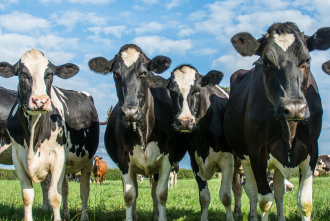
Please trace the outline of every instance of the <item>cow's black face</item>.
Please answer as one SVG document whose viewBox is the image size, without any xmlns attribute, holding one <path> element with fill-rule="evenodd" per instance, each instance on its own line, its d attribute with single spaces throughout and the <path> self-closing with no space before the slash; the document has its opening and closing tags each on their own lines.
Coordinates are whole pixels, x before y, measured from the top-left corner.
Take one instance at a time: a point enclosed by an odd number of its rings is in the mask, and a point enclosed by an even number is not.
<svg viewBox="0 0 330 221">
<path fill-rule="evenodd" d="M 163 72 L 171 65 L 171 61 L 168 57 L 158 56 L 151 60 L 149 60 L 139 47 L 135 45 L 129 44 L 122 47 L 117 55 L 110 61 L 101 57 L 94 58 L 89 61 L 89 66 L 93 71 L 106 74 L 109 72 L 113 73 L 117 91 L 119 110 L 118 118 L 128 123 L 133 122 L 138 122 L 143 118 L 143 114 L 147 113 L 149 88 L 148 87 L 149 77 L 154 77 L 152 71 L 159 73 Z"/>
<path fill-rule="evenodd" d="M 309 111 L 305 97 L 310 69 L 310 56 L 303 35 L 299 32 L 296 31 L 292 33 L 283 33 L 279 34 L 275 32 L 270 33 L 268 39 L 266 40 L 265 47 L 262 58 L 262 65 L 265 91 L 268 99 L 275 107 L 275 115 L 278 119 L 292 121 L 298 121 L 303 120 L 309 117 Z"/>
<path fill-rule="evenodd" d="M 24 56 L 13 66 L 5 62 L 0 63 L 0 75 L 4 77 L 10 77 L 14 75 L 19 76 L 18 92 L 19 90 L 19 99 L 22 105 L 30 115 L 34 115 L 47 112 L 52 110 L 52 105 L 50 100 L 51 94 L 51 87 L 53 79 L 54 74 L 59 76 L 62 78 L 67 78 L 71 77 L 76 74 L 80 70 L 77 66 L 72 64 L 68 64 L 56 67 L 47 60 L 42 53 L 34 49 L 32 49 L 24 54 Z"/>
<path fill-rule="evenodd" d="M 268 29 L 267 34 L 257 41 L 248 33 L 239 33 L 232 38 L 232 42 L 236 50 L 243 56 L 250 56 L 255 54 L 261 56 L 260 60 L 262 65 L 265 91 L 268 99 L 275 107 L 275 115 L 277 119 L 292 121 L 298 121 L 306 119 L 310 116 L 309 110 L 305 96 L 307 90 L 308 78 L 310 71 L 310 60 L 309 51 L 316 49 L 324 50 L 330 48 L 330 29 L 326 28 L 320 29 L 311 37 L 304 36 L 295 24 L 288 22 L 284 23 L 277 23 L 273 25 Z"/>
<path fill-rule="evenodd" d="M 199 116 L 199 112 L 201 103 L 202 92 L 202 88 L 207 86 L 208 87 L 213 86 L 219 84 L 223 76 L 222 72 L 216 71 L 211 71 L 204 77 L 199 74 L 196 69 L 191 66 L 187 65 L 181 65 L 172 72 L 170 80 L 167 87 L 169 89 L 176 121 L 173 125 L 176 130 L 183 132 L 191 132 L 197 128 Z"/>
</svg>

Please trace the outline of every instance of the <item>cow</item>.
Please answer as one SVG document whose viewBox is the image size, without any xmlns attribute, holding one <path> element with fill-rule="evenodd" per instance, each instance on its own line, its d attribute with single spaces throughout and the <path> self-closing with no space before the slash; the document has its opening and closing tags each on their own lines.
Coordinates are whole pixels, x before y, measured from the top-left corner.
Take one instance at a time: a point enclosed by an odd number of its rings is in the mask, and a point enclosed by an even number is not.
<svg viewBox="0 0 330 221">
<path fill-rule="evenodd" d="M 170 180 L 168 185 L 168 189 L 170 184 L 171 188 L 173 188 L 173 179 L 174 181 L 175 189 L 177 186 L 177 174 L 179 170 L 179 164 L 178 164 L 172 168 L 169 178 Z"/>
<path fill-rule="evenodd" d="M 187 151 L 186 144 L 180 138 L 185 135 L 172 131 L 173 117 L 172 103 L 167 89 L 157 87 L 157 82 L 161 82 L 163 78 L 154 74 L 153 72 L 161 73 L 167 69 L 170 65 L 171 61 L 168 57 L 158 56 L 150 60 L 138 46 L 133 44 L 123 45 L 117 55 L 110 61 L 102 57 L 93 58 L 89 62 L 90 69 L 98 73 L 106 74 L 112 71 L 116 87 L 118 102 L 111 113 L 105 133 L 105 144 L 107 151 L 111 158 L 118 166 L 121 172 L 123 183 L 123 196 L 126 208 L 126 220 L 137 220 L 136 207 L 136 201 L 138 194 L 138 187 L 136 178 L 136 174 L 141 174 L 147 177 L 154 173 L 154 181 L 152 187 L 153 209 L 153 220 L 159 220 L 163 221 L 167 220 L 166 215 L 166 204 L 168 192 L 168 186 L 167 184 L 171 168 L 177 164 L 184 156 Z"/>
<path fill-rule="evenodd" d="M 12 149 L 11 140 L 6 129 L 6 125 L 9 113 L 16 100 L 17 92 L 12 90 L 7 89 L 0 86 L 0 142 L 0 164 L 11 165 L 13 165 L 12 154 Z M 43 195 L 43 203 L 42 208 L 43 210 L 47 210 L 49 208 L 48 193 L 50 177 L 50 174 L 45 180 L 41 182 L 41 184 Z"/>
<path fill-rule="evenodd" d="M 104 158 L 97 156 L 94 157 L 95 163 L 93 166 L 93 172 L 96 184 L 97 186 L 97 177 L 99 177 L 100 184 L 103 184 L 105 177 L 105 176 L 107 172 L 107 165 L 105 161 L 100 161 Z"/>
<path fill-rule="evenodd" d="M 201 207 L 201 221 L 208 220 L 208 208 L 210 201 L 210 195 L 207 183 L 207 180 L 211 179 L 216 171 L 222 172 L 221 188 L 219 193 L 220 199 L 226 210 L 227 220 L 233 220 L 233 215 L 231 209 L 231 192 L 234 169 L 234 157 L 232 151 L 227 144 L 223 129 L 223 123 L 224 115 L 229 96 L 225 90 L 218 86 L 223 77 L 223 73 L 219 71 L 210 71 L 204 76 L 199 74 L 196 68 L 190 65 L 180 65 L 171 72 L 171 77 L 160 85 L 169 89 L 174 111 L 174 116 L 176 120 L 173 126 L 173 130 L 183 133 L 187 133 L 187 141 L 189 144 L 188 152 L 190 156 L 191 164 L 199 189 L 199 199 Z"/>
<path fill-rule="evenodd" d="M 321 174 L 322 175 L 330 174 L 330 155 L 319 155 L 318 158 L 317 163 L 314 174 L 314 177 L 316 177 Z"/>
<path fill-rule="evenodd" d="M 142 183 L 144 179 L 144 176 L 140 174 L 138 176 L 137 174 L 137 178 L 141 181 L 139 182 Z"/>
<path fill-rule="evenodd" d="M 323 112 L 319 92 L 313 76 L 310 71 L 310 57 L 309 52 L 315 49 L 324 50 L 330 48 L 330 28 L 319 29 L 314 35 L 310 37 L 303 34 L 294 23 L 286 22 L 272 24 L 263 37 L 257 40 L 250 33 L 239 33 L 231 39 L 233 45 L 239 54 L 246 56 L 257 55 L 261 57 L 254 63 L 255 67 L 248 71 L 241 70 L 233 74 L 230 81 L 230 96 L 225 114 L 224 129 L 228 143 L 241 160 L 246 178 L 245 189 L 250 201 L 250 220 L 257 220 L 257 202 L 260 208 L 262 220 L 268 220 L 268 215 L 275 196 L 277 211 L 277 220 L 285 220 L 283 211 L 284 179 L 288 179 L 299 170 L 300 178 L 297 202 L 302 220 L 310 220 L 312 209 L 312 178 L 318 155 L 318 139 L 320 134 L 322 117 Z M 274 169 L 274 196 L 268 184 L 266 175 L 267 169 Z"/>
<path fill-rule="evenodd" d="M 66 90 L 51 85 L 55 74 L 60 78 L 67 79 L 78 73 L 79 67 L 69 63 L 55 67 L 40 51 L 33 49 L 24 54 L 16 64 L 12 65 L 6 62 L 0 62 L 0 76 L 7 77 L 18 76 L 19 80 L 17 98 L 9 114 L 6 126 L 12 143 L 12 158 L 20 181 L 24 206 L 24 220 L 32 221 L 32 206 L 34 198 L 34 191 L 32 182 L 38 183 L 44 180 L 51 173 L 51 179 L 48 194 L 48 198 L 54 214 L 54 220 L 61 220 L 60 209 L 61 202 L 63 197 L 63 213 L 62 218 L 66 220 L 70 219 L 68 208 L 68 184 L 65 174 L 81 172 L 82 180 L 80 187 L 80 194 L 82 201 L 82 209 L 81 220 L 88 220 L 87 206 L 89 191 L 89 181 L 94 155 L 98 146 L 99 126 L 98 117 L 92 98 L 88 93 Z"/>
<path fill-rule="evenodd" d="M 330 75 L 330 61 L 326 61 L 328 62 L 325 62 L 322 66 L 323 71 L 329 75 Z"/>
</svg>

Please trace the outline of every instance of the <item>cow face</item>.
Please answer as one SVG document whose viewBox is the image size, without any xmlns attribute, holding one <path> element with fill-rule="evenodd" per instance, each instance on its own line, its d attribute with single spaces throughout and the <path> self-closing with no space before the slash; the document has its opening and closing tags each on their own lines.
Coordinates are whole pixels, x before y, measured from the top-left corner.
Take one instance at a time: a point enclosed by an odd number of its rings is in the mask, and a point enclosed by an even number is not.
<svg viewBox="0 0 330 221">
<path fill-rule="evenodd" d="M 94 157 L 95 163 L 96 164 L 94 165 L 99 166 L 99 161 L 103 159 L 102 157 L 96 156 Z"/>
<path fill-rule="evenodd" d="M 325 62 L 322 66 L 323 71 L 329 75 L 330 75 L 330 61 L 326 61 L 328 62 Z"/>
<path fill-rule="evenodd" d="M 198 123 L 197 121 L 199 113 L 200 105 L 203 95 L 202 91 L 203 87 L 210 87 L 219 84 L 223 76 L 222 72 L 216 71 L 211 71 L 205 76 L 200 75 L 197 70 L 193 67 L 189 65 L 181 65 L 173 70 L 171 74 L 171 78 L 164 84 L 164 80 L 160 82 L 159 86 L 164 86 L 169 89 L 176 121 L 173 125 L 176 130 L 183 132 L 191 132 L 195 128 Z"/>
<path fill-rule="evenodd" d="M 52 107 L 50 99 L 50 95 L 51 87 L 53 80 L 53 76 L 56 75 L 64 79 L 69 78 L 75 75 L 79 70 L 78 66 L 71 64 L 67 64 L 59 66 L 53 65 L 39 50 L 32 49 L 24 54 L 18 62 L 14 66 L 6 62 L 0 62 L 0 75 L 4 77 L 11 77 L 15 75 L 19 78 L 18 90 L 19 94 L 18 93 L 19 100 L 21 104 L 26 110 L 30 115 L 35 115 L 40 113 L 44 113 L 52 110 Z"/>
<path fill-rule="evenodd" d="M 305 96 L 307 89 L 308 78 L 310 71 L 310 58 L 309 51 L 316 49 L 324 50 L 330 48 L 330 28 L 319 29 L 311 38 L 303 35 L 295 24 L 288 22 L 286 23 L 277 23 L 271 26 L 263 37 L 258 40 L 254 39 L 249 33 L 239 33 L 232 38 L 232 42 L 236 50 L 243 56 L 250 56 L 255 54 L 261 56 L 257 63 L 262 64 L 264 86 L 267 98 L 275 107 L 275 115 L 277 119 L 292 121 L 298 121 L 306 119 L 310 115 Z"/>
<path fill-rule="evenodd" d="M 140 121 L 146 111 L 148 99 L 148 82 L 149 76 L 153 76 L 152 71 L 159 73 L 164 72 L 170 65 L 171 61 L 168 57 L 158 56 L 151 60 L 146 56 L 138 46 L 130 44 L 122 47 L 117 55 L 110 61 L 104 58 L 100 57 L 95 58 L 89 61 L 89 66 L 94 72 L 107 74 L 112 71 L 116 87 L 118 99 L 118 103 L 120 110 L 118 118 L 128 123 Z"/>
</svg>

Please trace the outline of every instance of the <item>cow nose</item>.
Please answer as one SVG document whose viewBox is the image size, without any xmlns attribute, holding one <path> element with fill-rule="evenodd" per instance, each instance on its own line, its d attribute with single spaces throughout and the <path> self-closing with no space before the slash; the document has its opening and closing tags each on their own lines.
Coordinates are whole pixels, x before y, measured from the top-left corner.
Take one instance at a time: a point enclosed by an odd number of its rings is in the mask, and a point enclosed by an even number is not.
<svg viewBox="0 0 330 221">
<path fill-rule="evenodd" d="M 50 98 L 46 97 L 42 96 L 44 97 L 33 97 L 31 98 L 33 107 L 35 107 L 37 109 L 44 109 L 44 110 L 48 108 L 50 101 L 49 103 L 49 99 Z"/>
<path fill-rule="evenodd" d="M 181 130 L 191 130 L 193 126 L 193 119 L 189 118 L 181 118 L 179 121 L 179 122 L 181 126 L 180 125 Z"/>
<path fill-rule="evenodd" d="M 134 106 L 124 106 L 121 108 L 124 115 L 126 119 L 131 119 L 136 120 L 138 118 L 139 114 L 139 108 Z"/>
<path fill-rule="evenodd" d="M 306 117 L 307 113 L 307 106 L 305 103 L 301 103 L 297 104 L 291 102 L 283 105 L 281 107 L 285 120 L 302 120 Z"/>
</svg>

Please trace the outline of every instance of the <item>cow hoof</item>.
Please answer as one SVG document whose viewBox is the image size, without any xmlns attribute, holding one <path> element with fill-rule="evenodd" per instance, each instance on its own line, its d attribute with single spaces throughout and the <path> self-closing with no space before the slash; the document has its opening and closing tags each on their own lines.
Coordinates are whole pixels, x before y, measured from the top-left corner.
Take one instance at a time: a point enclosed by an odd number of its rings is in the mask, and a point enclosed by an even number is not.
<svg viewBox="0 0 330 221">
<path fill-rule="evenodd" d="M 154 213 L 152 217 L 152 221 L 158 221 L 159 214 L 158 213 Z"/>
<path fill-rule="evenodd" d="M 62 220 L 65 221 L 70 221 L 70 214 L 68 213 L 63 213 L 62 216 Z"/>
<path fill-rule="evenodd" d="M 86 212 L 82 214 L 80 220 L 81 221 L 88 221 L 89 220 L 88 215 Z"/>
</svg>

